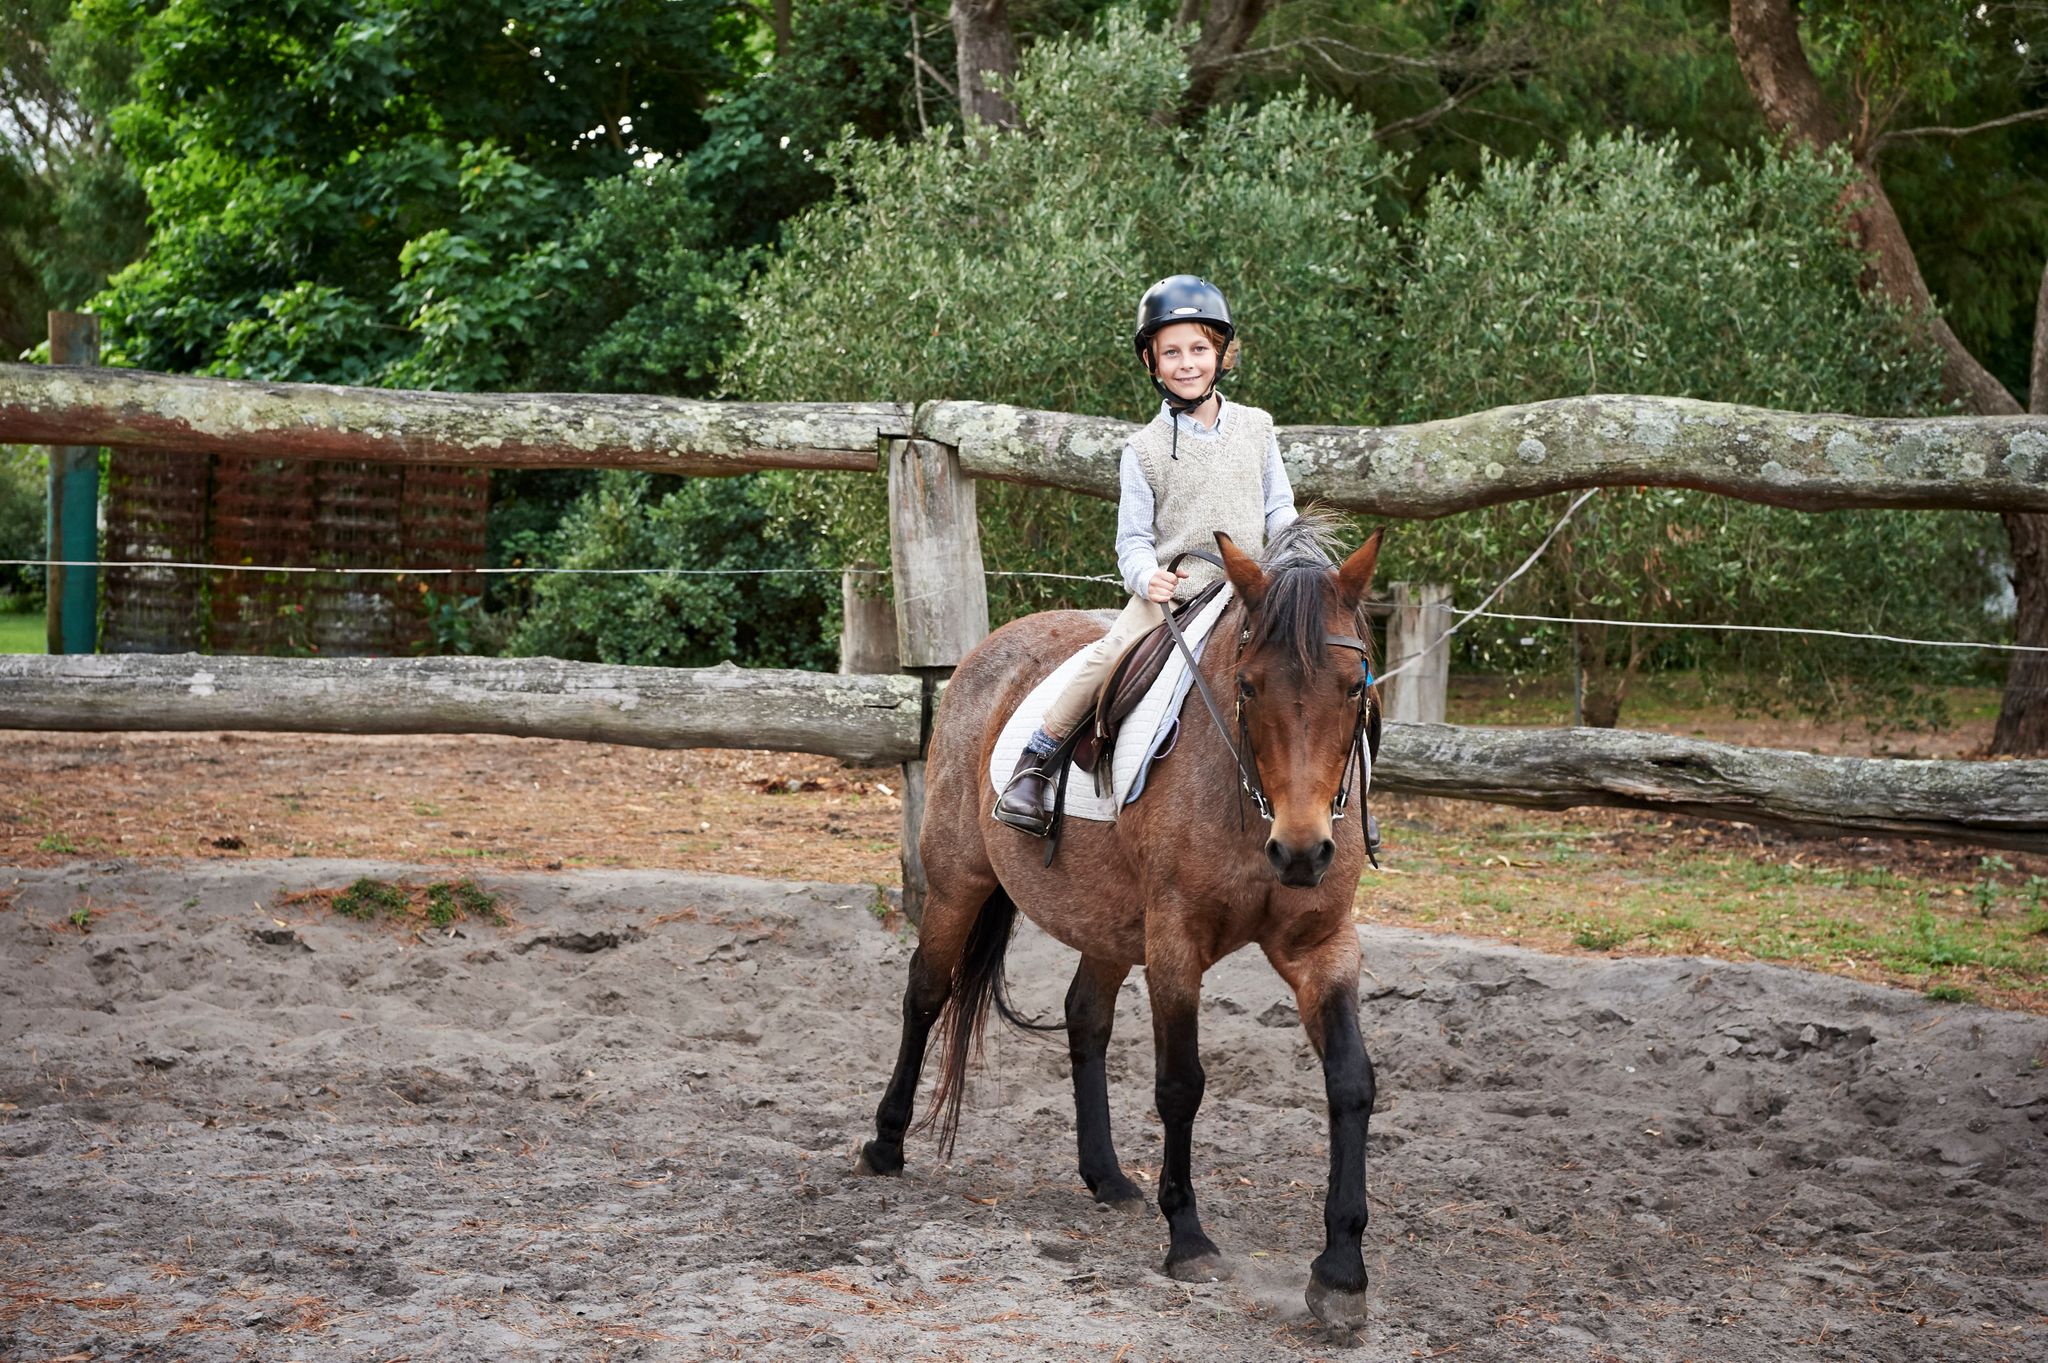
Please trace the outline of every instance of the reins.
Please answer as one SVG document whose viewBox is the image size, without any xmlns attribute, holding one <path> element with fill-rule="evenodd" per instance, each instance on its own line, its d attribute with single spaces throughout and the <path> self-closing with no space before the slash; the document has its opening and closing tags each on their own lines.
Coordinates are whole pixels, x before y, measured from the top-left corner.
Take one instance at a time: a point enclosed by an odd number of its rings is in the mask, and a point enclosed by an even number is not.
<svg viewBox="0 0 2048 1363">
<path fill-rule="evenodd" d="M 1263 820 L 1273 821 L 1271 805 L 1258 773 L 1256 752 L 1241 694 L 1234 708 L 1239 738 L 1233 743 L 1212 693 L 1200 671 L 1198 661 L 1187 644 L 1170 608 L 1163 611 L 1168 633 L 1187 662 L 1193 682 L 1219 735 L 1235 761 L 1240 779 L 1239 811 L 1241 832 L 1245 828 L 1244 797 L 1248 794 Z M 1368 727 L 1377 739 L 1379 712 L 1371 694 L 1375 679 L 1371 669 L 1369 645 L 1354 635 L 1324 634 L 1324 644 L 1358 651 L 1363 678 L 1353 731 L 1348 743 L 1339 787 L 1331 803 L 1330 816 L 1333 821 L 1344 819 L 1349 802 L 1355 760 L 1363 791 L 1370 789 L 1371 753 L 1368 747 Z M 1175 556 L 1167 571 L 1174 571 L 1185 557 L 1196 557 L 1223 570 L 1222 559 L 1205 551 L 1189 550 Z M 1250 639 L 1249 606 L 1246 621 L 1238 636 L 1239 658 Z M 1368 827 L 1367 851 L 1374 868 L 1379 866 Z"/>
</svg>

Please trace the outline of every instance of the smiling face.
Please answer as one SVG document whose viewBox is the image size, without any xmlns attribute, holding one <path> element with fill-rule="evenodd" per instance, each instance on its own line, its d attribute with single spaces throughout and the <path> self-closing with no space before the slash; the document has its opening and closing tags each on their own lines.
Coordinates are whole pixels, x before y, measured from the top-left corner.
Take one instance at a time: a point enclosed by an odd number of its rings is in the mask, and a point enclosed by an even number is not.
<svg viewBox="0 0 2048 1363">
<path fill-rule="evenodd" d="M 1221 359 L 1219 352 L 1207 329 L 1194 321 L 1168 324 L 1153 335 L 1151 349 L 1154 375 L 1176 396 L 1189 400 L 1200 399 L 1213 386 Z"/>
</svg>

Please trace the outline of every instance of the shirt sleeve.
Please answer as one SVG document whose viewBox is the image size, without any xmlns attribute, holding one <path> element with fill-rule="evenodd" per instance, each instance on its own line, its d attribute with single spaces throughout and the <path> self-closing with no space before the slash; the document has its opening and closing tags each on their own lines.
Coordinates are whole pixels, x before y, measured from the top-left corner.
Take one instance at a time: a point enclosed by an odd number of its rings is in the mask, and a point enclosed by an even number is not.
<svg viewBox="0 0 2048 1363">
<path fill-rule="evenodd" d="M 1124 584 L 1133 596 L 1144 596 L 1148 579 L 1158 568 L 1154 528 L 1155 500 L 1135 448 L 1127 443 L 1123 452 L 1120 467 L 1120 493 L 1115 548 L 1118 567 Z"/>
<path fill-rule="evenodd" d="M 1291 486 L 1278 448 L 1277 436 L 1269 439 L 1269 453 L 1263 482 L 1264 494 L 1265 535 L 1270 540 L 1276 533 L 1299 518 Z"/>
</svg>

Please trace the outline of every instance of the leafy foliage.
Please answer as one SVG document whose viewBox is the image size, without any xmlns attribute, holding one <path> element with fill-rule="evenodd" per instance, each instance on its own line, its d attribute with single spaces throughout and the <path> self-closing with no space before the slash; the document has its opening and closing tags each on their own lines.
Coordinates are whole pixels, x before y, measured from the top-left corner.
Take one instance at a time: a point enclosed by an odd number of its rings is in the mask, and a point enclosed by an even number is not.
<svg viewBox="0 0 2048 1363">
<path fill-rule="evenodd" d="M 47 455 L 40 447 L 0 445 L 0 558 L 38 559 L 44 556 L 47 530 Z M 0 567 L 0 595 L 28 598 L 42 595 L 45 578 L 42 568 Z"/>
<path fill-rule="evenodd" d="M 1768 153 L 1735 161 L 1725 182 L 1705 184 L 1675 143 L 1626 135 L 1519 162 L 1488 160 L 1476 185 L 1439 184 L 1418 221 L 1384 387 L 1400 396 L 1399 420 L 1426 420 L 1516 402 L 1590 392 L 1664 393 L 1791 410 L 1902 414 L 1934 410 L 1940 358 L 1909 320 L 1868 301 L 1856 286 L 1862 260 L 1843 242 L 1836 203 L 1852 171 L 1843 159 Z M 1521 603 L 1535 614 L 1777 624 L 1967 638 L 1981 633 L 1996 525 L 1985 515 L 1863 512 L 1811 516 L 1679 490 L 1615 490 L 1590 503 Z M 1561 643 L 1588 675 L 1592 717 L 1612 724 L 1628 671 L 1653 659 L 1700 661 L 1727 676 L 1748 675 L 1750 696 L 1838 709 L 1851 682 L 1898 719 L 1911 719 L 1909 678 L 1948 675 L 1967 658 L 1910 659 L 1897 650 L 1742 635 L 1662 640 L 1592 625 Z M 1475 586 L 1501 577 L 1562 511 L 1563 499 L 1493 509 L 1405 536 L 1404 572 Z M 1547 631 L 1516 628 L 1490 637 L 1554 639 Z M 1492 666 L 1513 659 L 1480 642 Z"/>
<path fill-rule="evenodd" d="M 1301 420 L 1358 420 L 1358 374 L 1374 346 L 1374 299 L 1392 270 L 1393 241 L 1373 216 L 1375 185 L 1393 170 L 1359 119 L 1328 103 L 1297 96 L 1223 113 L 1188 131 L 1153 116 L 1173 104 L 1186 78 L 1179 49 L 1123 12 L 1112 12 L 1097 38 L 1044 41 L 1028 54 L 1012 91 L 1025 132 L 977 134 L 971 143 L 946 133 L 902 145 L 848 138 L 828 158 L 841 193 L 790 224 L 783 246 L 740 304 L 747 334 L 729 379 L 736 394 L 782 400 L 979 398 L 1074 412 L 1143 413 L 1156 401 L 1129 347 L 1130 307 L 1152 279 L 1226 257 L 1237 263 L 1230 294 L 1245 335 L 1245 365 L 1233 393 Z M 983 546 L 992 566 L 1091 574 L 1104 572 L 1114 508 L 1058 494 L 983 484 Z M 887 561 L 886 521 L 876 481 L 817 475 L 790 482 L 794 507 L 828 526 L 839 558 Z M 1073 598 L 1045 580 L 996 578 L 991 601 L 999 617 Z M 1084 600 L 1103 605 L 1113 593 L 1095 589 Z"/>
<path fill-rule="evenodd" d="M 143 195 L 95 110 L 126 76 L 130 58 L 115 44 L 98 41 L 70 19 L 70 0 L 20 0 L 0 8 L 0 359 L 11 360 L 43 339 L 45 310 L 77 307 L 103 285 L 107 276 L 141 250 L 144 237 Z"/>
<path fill-rule="evenodd" d="M 533 593 L 533 605 L 512 635 L 507 652 L 622 664 L 706 666 L 730 659 L 752 665 L 833 669 L 836 662 L 826 627 L 838 610 L 837 576 L 812 570 L 807 527 L 784 520 L 771 509 L 763 488 L 772 473 L 731 479 L 659 480 L 679 484 L 663 493 L 646 473 L 607 471 L 564 519 L 549 556 L 559 566 L 575 569 L 677 569 L 675 573 L 543 577 Z M 715 570 L 769 570 L 725 576 Z"/>
<path fill-rule="evenodd" d="M 122 146 L 145 174 L 152 216 L 151 249 L 98 300 L 116 361 L 175 371 L 474 389 L 507 385 L 524 376 L 586 264 L 567 245 L 589 181 L 619 175 L 645 150 L 679 153 L 704 135 L 703 103 L 730 78 L 740 21 L 710 0 L 663 4 L 656 0 L 503 0 L 482 23 L 475 7 L 450 0 L 304 0 L 282 6 L 250 0 L 81 0 L 78 11 L 92 32 L 140 54 L 130 99 L 112 114 Z"/>
<path fill-rule="evenodd" d="M 697 395 L 709 392 L 740 332 L 735 307 L 740 290 L 759 257 L 758 249 L 717 246 L 715 213 L 692 186 L 689 172 L 682 163 L 665 163 L 594 184 L 589 211 L 576 223 L 566 246 L 551 254 L 551 269 L 574 276 L 575 308 L 564 308 L 559 299 L 537 313 L 550 325 L 535 366 L 534 386 L 593 392 L 640 392 Z"/>
<path fill-rule="evenodd" d="M 1127 347 L 1127 307 L 1152 277 L 1188 268 L 1220 278 L 1243 325 L 1247 362 L 1236 393 L 1290 423 L 1406 422 L 1594 390 L 1664 393 L 1805 410 L 1921 412 L 1933 401 L 1939 361 L 1910 322 L 1865 301 L 1836 204 L 1849 169 L 1840 162 L 1766 152 L 1734 160 L 1719 183 L 1707 183 L 1679 144 L 1623 134 L 1522 161 L 1484 160 L 1474 185 L 1443 181 L 1395 231 L 1382 226 L 1401 168 L 1355 114 L 1300 93 L 1220 112 L 1185 130 L 1151 115 L 1173 105 L 1183 78 L 1178 50 L 1125 13 L 1109 16 L 1095 40 L 1044 43 L 1027 55 L 1013 92 L 1024 130 L 896 146 L 849 139 L 832 154 L 841 194 L 793 223 L 782 248 L 740 305 L 747 330 L 730 382 L 748 397 L 799 399 L 968 397 L 1062 410 L 1144 416 L 1154 403 Z M 1984 517 L 1804 516 L 1676 491 L 1606 493 L 1518 603 L 1535 613 L 1788 623 L 1910 632 L 1980 633 L 1991 533 Z M 1663 659 L 1766 666 L 1758 692 L 1841 705 L 1846 681 L 1906 696 L 1919 659 L 1729 637 L 1667 641 L 1593 631 L 1571 642 L 1596 682 Z M 1112 509 L 1068 497 L 983 485 L 983 549 L 992 569 L 1100 573 L 1108 566 Z M 1393 574 L 1455 583 L 1459 600 L 1474 601 L 1548 529 L 1560 506 L 1526 503 L 1410 528 L 1389 543 Z M 887 522 L 872 484 L 815 475 L 791 480 L 793 503 L 828 525 L 841 560 L 882 555 Z M 997 619 L 1061 599 L 1063 590 L 997 576 L 990 589 Z M 1479 629 L 1474 647 L 1493 665 L 1554 664 L 1555 652 L 1505 654 Z"/>
</svg>

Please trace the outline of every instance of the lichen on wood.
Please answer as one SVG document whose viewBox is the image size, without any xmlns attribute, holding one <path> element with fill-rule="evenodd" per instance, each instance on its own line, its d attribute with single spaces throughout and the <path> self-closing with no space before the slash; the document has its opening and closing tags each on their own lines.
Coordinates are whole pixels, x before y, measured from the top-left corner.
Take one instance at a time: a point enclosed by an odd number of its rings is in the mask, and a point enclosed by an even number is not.
<svg viewBox="0 0 2048 1363">
<path fill-rule="evenodd" d="M 634 395 L 441 393 L 194 378 L 137 371 L 0 364 L 0 442 L 118 446 L 259 456 L 505 467 L 622 467 L 704 475 L 736 474 L 762 468 L 795 467 L 875 471 L 881 439 L 908 431 L 910 408 L 896 403 L 732 403 Z"/>
<path fill-rule="evenodd" d="M 697 669 L 615 666 L 539 658 L 325 659 L 132 654 L 0 657 L 0 728 L 78 731 L 238 729 L 365 734 L 482 733 L 606 742 L 653 747 L 741 747 L 818 753 L 864 763 L 903 761 L 918 756 L 923 693 L 918 679 L 902 675 L 855 676 L 723 665 Z"/>
<path fill-rule="evenodd" d="M 1685 486 L 1748 500 L 1811 510 L 1869 507 L 1990 510 L 2048 509 L 2048 416 L 1895 418 L 1793 413 L 1676 398 L 1601 395 L 1498 408 L 1444 420 L 1397 427 L 1280 427 L 1275 434 L 1297 495 L 1361 513 L 1423 518 L 1580 487 L 1615 485 Z M 972 474 L 1115 498 L 1121 445 L 1137 427 L 1132 423 L 968 402 L 942 402 L 918 409 L 919 434 L 959 446 L 961 465 Z"/>
<path fill-rule="evenodd" d="M 1802 752 L 1746 748 L 1662 734 L 1603 730 L 1536 730 L 1388 723 L 1373 775 L 1377 789 L 1552 809 L 1603 805 L 1714 819 L 1773 823 L 1833 833 L 1942 839 L 2032 851 L 2048 851 L 2048 761 L 1919 761 L 1822 756 Z"/>
</svg>

